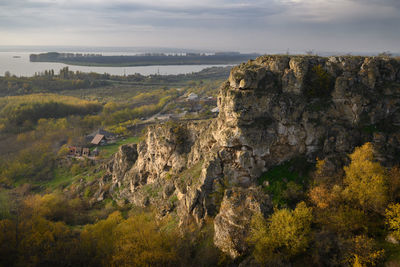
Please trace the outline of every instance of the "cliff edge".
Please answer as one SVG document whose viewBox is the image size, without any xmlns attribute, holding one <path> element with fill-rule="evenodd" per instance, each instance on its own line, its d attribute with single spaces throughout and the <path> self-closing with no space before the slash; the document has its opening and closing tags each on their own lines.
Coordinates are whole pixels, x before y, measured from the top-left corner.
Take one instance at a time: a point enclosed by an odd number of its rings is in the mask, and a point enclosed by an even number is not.
<svg viewBox="0 0 400 267">
<path fill-rule="evenodd" d="M 128 201 L 140 206 L 157 205 L 160 215 L 176 210 L 182 224 L 192 222 L 201 223 L 204 218 L 213 217 L 215 224 L 215 244 L 234 258 L 246 252 L 244 241 L 253 212 L 261 212 L 266 216 L 272 212 L 271 197 L 262 190 L 257 178 L 271 168 L 292 159 L 301 157 L 312 163 L 318 158 L 325 159 L 327 167 L 334 170 L 346 164 L 346 155 L 365 142 L 372 142 L 383 164 L 388 165 L 399 163 L 400 156 L 400 62 L 396 59 L 376 57 L 331 57 L 327 58 L 308 56 L 263 56 L 233 68 L 227 81 L 221 86 L 218 98 L 219 116 L 214 120 L 183 123 L 168 123 L 150 126 L 143 141 L 137 146 L 121 148 L 110 165 L 109 172 L 111 184 L 110 193 L 117 201 Z"/>
</svg>

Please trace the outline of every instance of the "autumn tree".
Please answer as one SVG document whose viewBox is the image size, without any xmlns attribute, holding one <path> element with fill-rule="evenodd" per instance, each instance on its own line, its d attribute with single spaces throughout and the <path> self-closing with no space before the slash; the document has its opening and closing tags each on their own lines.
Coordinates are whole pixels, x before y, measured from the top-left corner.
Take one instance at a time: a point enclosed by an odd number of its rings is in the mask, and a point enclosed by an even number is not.
<svg viewBox="0 0 400 267">
<path fill-rule="evenodd" d="M 76 235 L 64 222 L 51 222 L 39 216 L 35 216 L 29 220 L 20 223 L 19 228 L 21 232 L 21 237 L 18 246 L 19 261 L 21 265 L 30 266 L 67 266 L 73 264 L 74 260 L 76 260 L 76 249 L 78 246 L 78 240 L 76 239 Z"/>
<path fill-rule="evenodd" d="M 114 250 L 115 238 L 125 238 L 122 236 L 118 236 L 114 233 L 117 227 L 123 220 L 123 218 L 120 212 L 115 212 L 110 214 L 107 219 L 101 220 L 95 224 L 91 225 L 86 225 L 81 234 L 81 248 L 85 253 L 84 257 L 88 258 L 91 265 L 96 266 L 109 266 L 112 259 Z"/>
<path fill-rule="evenodd" d="M 373 211 L 379 213 L 383 211 L 388 201 L 388 188 L 387 184 L 388 180 L 385 168 L 379 163 L 375 161 L 373 147 L 371 143 L 367 143 L 362 146 L 355 149 L 353 153 L 349 155 L 351 161 L 350 165 L 345 167 L 345 175 L 344 182 L 346 186 L 344 190 L 344 194 L 348 200 L 354 202 L 366 211 Z"/>
<path fill-rule="evenodd" d="M 307 207 L 305 203 L 301 201 L 294 210 L 284 209 L 275 211 L 267 223 L 261 214 L 253 216 L 251 227 L 250 242 L 254 244 L 254 256 L 258 262 L 265 264 L 275 264 L 282 259 L 289 258 L 304 252 L 308 245 L 310 240 L 311 225 L 312 219 L 312 209 Z"/>
<path fill-rule="evenodd" d="M 132 217 L 131 217 L 119 224 L 115 231 L 115 252 L 112 259 L 112 265 L 117 266 L 173 266 L 177 263 L 176 240 L 177 233 L 173 230 L 167 231 L 164 229 L 160 229 L 156 221 L 149 215 L 143 213 Z"/>
<path fill-rule="evenodd" d="M 400 240 L 400 204 L 398 203 L 394 204 L 389 205 L 387 209 L 385 214 L 386 220 L 388 227 L 392 232 L 393 236 L 398 240 Z"/>
<path fill-rule="evenodd" d="M 376 242 L 371 238 L 369 238 L 363 235 L 359 235 L 349 240 L 349 249 L 347 253 L 347 262 L 355 266 L 375 266 L 383 260 L 384 256 L 384 250 L 377 248 Z"/>
</svg>

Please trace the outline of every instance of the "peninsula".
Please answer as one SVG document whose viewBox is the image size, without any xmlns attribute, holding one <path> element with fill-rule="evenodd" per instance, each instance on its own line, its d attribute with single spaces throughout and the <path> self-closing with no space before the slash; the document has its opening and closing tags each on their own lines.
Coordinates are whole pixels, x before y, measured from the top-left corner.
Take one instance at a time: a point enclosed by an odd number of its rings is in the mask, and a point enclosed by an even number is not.
<svg viewBox="0 0 400 267">
<path fill-rule="evenodd" d="M 150 53 L 134 55 L 115 55 L 105 56 L 101 54 L 64 53 L 52 52 L 36 54 L 30 54 L 30 62 L 54 62 L 63 63 L 71 65 L 92 66 L 113 66 L 118 67 L 164 65 L 204 65 L 235 64 L 252 59 L 256 58 L 259 54 L 242 54 L 238 52 L 197 53 Z"/>
</svg>

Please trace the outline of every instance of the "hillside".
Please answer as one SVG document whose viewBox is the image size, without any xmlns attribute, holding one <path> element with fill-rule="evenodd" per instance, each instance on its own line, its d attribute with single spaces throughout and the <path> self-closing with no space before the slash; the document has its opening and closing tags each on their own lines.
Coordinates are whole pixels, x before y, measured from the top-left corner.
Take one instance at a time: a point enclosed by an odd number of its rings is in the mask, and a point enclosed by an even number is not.
<svg viewBox="0 0 400 267">
<path fill-rule="evenodd" d="M 400 146 L 400 63 L 396 60 L 384 58 L 334 57 L 328 58 L 310 57 L 265 56 L 233 68 L 228 81 L 221 86 L 218 98 L 219 116 L 214 120 L 184 124 L 167 124 L 150 127 L 145 135 L 146 139 L 133 149 L 133 164 L 120 164 L 130 158 L 122 150 L 115 157 L 113 166 L 110 170 L 110 194 L 118 201 L 125 200 L 140 206 L 154 205 L 168 208 L 160 209 L 162 214 L 176 211 L 183 226 L 193 220 L 201 225 L 208 217 L 214 220 L 214 244 L 233 258 L 248 254 L 247 238 L 252 215 L 259 213 L 268 218 L 273 211 L 272 207 L 293 208 L 305 197 L 305 193 L 313 183 L 328 188 L 344 182 L 340 179 L 331 182 L 349 162 L 346 156 L 365 143 L 373 145 L 374 159 L 388 169 L 399 164 Z M 329 183 L 321 178 L 312 181 L 307 170 L 316 163 L 319 158 L 320 176 L 332 177 Z M 381 214 L 383 206 L 378 211 L 361 210 L 367 216 Z M 281 176 L 274 174 L 276 166 L 281 166 Z M 167 205 L 170 199 L 177 199 L 172 207 Z M 149 186 L 154 194 L 148 195 Z M 289 184 L 293 192 L 289 195 Z"/>
<path fill-rule="evenodd" d="M 149 122 L 140 138 L 131 137 L 103 147 L 106 153 L 94 160 L 66 157 L 62 149 L 54 157 L 42 152 L 50 150 L 51 142 L 42 151 L 32 147 L 31 152 L 22 151 L 16 161 L 0 165 L 9 191 L 0 191 L 0 230 L 10 234 L 1 236 L 2 244 L 11 239 L 11 245 L 0 247 L 0 263 L 5 265 L 126 266 L 370 266 L 381 265 L 396 266 L 400 261 L 400 97 L 400 61 L 389 57 L 263 56 L 232 68 L 229 77 L 219 88 L 217 99 L 219 114 L 214 118 L 197 116 L 193 118 Z M 183 109 L 189 100 L 182 101 L 183 91 L 171 88 L 141 93 L 116 103 L 105 104 L 99 114 L 80 118 L 73 116 L 57 120 L 39 120 L 31 132 L 20 134 L 17 139 L 39 142 L 42 137 L 63 135 L 64 139 L 84 130 L 95 115 L 105 125 L 121 127 L 133 118 L 162 109 Z M 187 93 L 197 90 L 211 97 L 215 91 L 200 86 L 187 89 Z M 47 160 L 55 167 L 50 170 L 30 168 L 30 161 L 45 168 Z M 39 171 L 53 178 L 37 175 Z"/>
</svg>

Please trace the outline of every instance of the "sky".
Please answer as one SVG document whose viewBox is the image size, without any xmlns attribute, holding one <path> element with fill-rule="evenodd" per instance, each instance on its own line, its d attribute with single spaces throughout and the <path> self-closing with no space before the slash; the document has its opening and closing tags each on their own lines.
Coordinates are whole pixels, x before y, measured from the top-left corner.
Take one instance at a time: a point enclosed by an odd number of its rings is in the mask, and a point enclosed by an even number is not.
<svg viewBox="0 0 400 267">
<path fill-rule="evenodd" d="M 168 47 L 220 51 L 261 52 L 259 53 L 276 52 L 332 51 L 349 52 L 380 52 L 385 51 L 400 52 L 400 0 L 168 0 L 0 0 L 0 46 L 29 45 L 87 46 L 144 47 Z"/>
</svg>

